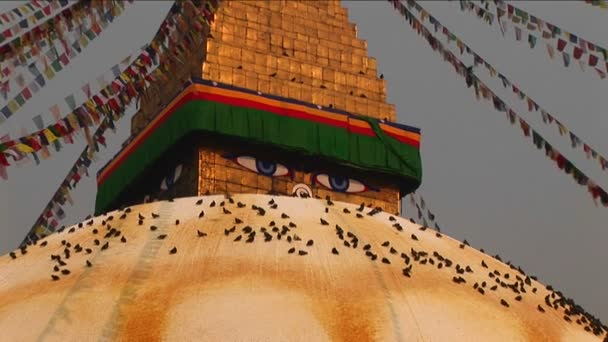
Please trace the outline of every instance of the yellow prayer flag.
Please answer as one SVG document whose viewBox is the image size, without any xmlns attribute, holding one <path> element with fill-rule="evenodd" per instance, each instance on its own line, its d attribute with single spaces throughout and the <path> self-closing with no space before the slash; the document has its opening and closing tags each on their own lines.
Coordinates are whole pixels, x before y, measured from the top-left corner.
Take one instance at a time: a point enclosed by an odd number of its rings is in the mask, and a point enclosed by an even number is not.
<svg viewBox="0 0 608 342">
<path fill-rule="evenodd" d="M 11 112 L 14 113 L 19 109 L 19 104 L 13 99 L 8 103 L 8 107 Z"/>
<path fill-rule="evenodd" d="M 68 113 L 67 119 L 71 127 L 72 126 L 75 130 L 79 130 L 80 128 L 78 121 L 75 115 L 76 114 L 71 113 L 69 115 Z"/>
<path fill-rule="evenodd" d="M 96 110 L 96 106 L 93 100 L 91 99 L 89 99 L 85 104 L 87 107 L 88 108 L 93 111 L 94 110 Z"/>
<path fill-rule="evenodd" d="M 121 80 L 122 80 L 126 83 L 129 83 L 130 81 L 130 80 L 129 76 L 125 73 L 121 73 L 119 76 Z"/>
<path fill-rule="evenodd" d="M 49 143 L 50 143 L 58 139 L 49 129 L 45 129 L 44 128 L 43 133 L 47 139 Z"/>
<path fill-rule="evenodd" d="M 82 35 L 79 40 L 80 45 L 83 47 L 87 47 L 89 42 L 86 37 L 85 35 Z"/>
<path fill-rule="evenodd" d="M 22 143 L 17 143 L 15 146 L 18 151 L 25 153 L 33 153 L 34 151 L 34 149 L 33 149 L 27 145 L 26 145 Z"/>
<path fill-rule="evenodd" d="M 47 68 L 45 68 L 44 73 L 48 80 L 49 79 L 50 79 L 54 77 L 54 72 L 51 68 L 47 66 Z"/>
<path fill-rule="evenodd" d="M 40 225 L 36 227 L 35 232 L 37 235 L 42 236 L 40 235 L 44 234 L 45 228 L 41 225 Z"/>
</svg>

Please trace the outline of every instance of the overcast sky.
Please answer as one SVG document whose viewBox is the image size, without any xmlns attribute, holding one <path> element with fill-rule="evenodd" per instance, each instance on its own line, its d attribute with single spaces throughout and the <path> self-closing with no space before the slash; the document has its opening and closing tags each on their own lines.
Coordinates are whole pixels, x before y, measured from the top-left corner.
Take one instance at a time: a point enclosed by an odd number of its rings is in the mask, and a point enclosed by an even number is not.
<svg viewBox="0 0 608 342">
<path fill-rule="evenodd" d="M 422 128 L 423 183 L 418 193 L 424 197 L 444 232 L 460 240 L 467 239 L 473 246 L 511 261 L 546 284 L 551 284 L 605 322 L 608 318 L 608 273 L 605 265 L 608 258 L 608 208 L 596 207 L 586 190 L 561 171 L 522 135 L 519 127 L 511 126 L 503 113 L 498 113 L 486 102 L 477 102 L 472 91 L 444 60 L 384 1 L 348 1 L 349 17 L 358 27 L 359 37 L 368 41 L 369 54 L 378 60 L 379 70 L 387 81 L 389 102 L 396 104 L 399 122 Z M 591 70 L 582 71 L 576 63 L 565 69 L 559 57 L 551 61 L 541 40 L 533 51 L 525 41 L 515 42 L 512 28 L 504 38 L 496 26 L 491 27 L 470 14 L 461 12 L 457 1 L 425 2 L 421 4 L 443 24 L 564 124 L 603 155 L 608 155 L 608 96 L 608 78 L 602 80 Z M 31 118 L 42 113 L 47 125 L 51 119 L 48 107 L 62 102 L 64 116 L 67 111 L 63 98 L 76 91 L 82 99 L 81 85 L 92 80 L 96 91 L 96 78 L 151 39 L 171 3 L 158 1 L 143 1 L 132 5 L 87 48 L 17 113 L 0 126 L 0 135 L 18 136 L 22 128 L 36 130 Z M 37 166 L 32 162 L 23 166 L 9 168 L 9 181 L 0 180 L 0 254 L 4 254 L 18 246 L 84 147 L 84 138 L 75 145 L 67 145 Z M 517 1 L 515 5 L 566 30 L 608 48 L 608 11 L 577 1 Z M 554 126 L 543 125 L 539 113 L 531 112 L 509 91 L 505 90 L 480 67 L 476 74 L 563 154 L 599 184 L 608 189 L 608 175 L 595 161 L 587 160 L 582 152 L 571 148 L 568 138 L 560 136 Z M 94 174 L 117 150 L 129 132 L 131 112 L 120 122 L 117 134 L 108 133 L 109 144 L 90 171 L 92 177 L 84 178 L 72 194 L 78 204 L 66 207 L 67 217 L 62 224 L 73 224 L 93 212 L 96 188 Z M 15 6 L 15 1 L 0 3 L 0 13 Z M 464 54 L 462 61 L 469 64 L 472 60 Z M 416 215 L 408 206 L 405 215 Z"/>
</svg>

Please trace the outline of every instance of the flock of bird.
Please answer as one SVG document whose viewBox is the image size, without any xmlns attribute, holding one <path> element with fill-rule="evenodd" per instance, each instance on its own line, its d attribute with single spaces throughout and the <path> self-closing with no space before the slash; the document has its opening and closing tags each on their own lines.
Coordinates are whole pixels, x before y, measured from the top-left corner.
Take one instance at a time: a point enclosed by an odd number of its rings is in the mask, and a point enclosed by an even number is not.
<svg viewBox="0 0 608 342">
<path fill-rule="evenodd" d="M 359 206 L 347 205 L 340 207 L 328 197 L 324 201 L 325 212 L 336 210 L 345 215 L 352 215 L 357 219 L 364 220 L 381 213 L 386 216 L 390 227 L 410 241 L 408 250 L 400 249 L 392 241 L 387 240 L 380 244 L 365 240 L 347 228 L 321 217 L 317 220 L 319 225 L 335 231 L 335 241 L 329 252 L 337 258 L 347 249 L 358 251 L 372 262 L 378 262 L 388 267 L 399 267 L 404 283 L 416 277 L 417 270 L 421 268 L 434 268 L 439 272 L 448 272 L 451 281 L 459 286 L 468 287 L 482 297 L 493 292 L 499 303 L 507 309 L 524 301 L 537 301 L 537 314 L 546 314 L 550 311 L 558 312 L 564 320 L 598 337 L 605 335 L 603 341 L 608 341 L 608 327 L 583 309 L 572 300 L 550 286 L 542 286 L 533 275 L 527 275 L 521 268 L 506 262 L 507 267 L 494 267 L 503 261 L 498 255 L 493 257 L 482 254 L 486 259 L 481 258 L 479 264 L 466 264 L 455 256 L 445 255 L 435 250 L 425 250 L 420 242 L 426 239 L 449 239 L 458 244 L 459 249 L 471 249 L 467 241 L 459 242 L 445 236 L 439 231 L 423 226 L 405 224 L 403 219 L 382 212 L 381 208 L 372 208 L 363 204 Z M 196 231 L 180 230 L 175 234 L 192 234 L 192 239 L 207 239 L 210 234 L 221 235 L 237 244 L 269 243 L 273 241 L 287 244 L 284 253 L 304 258 L 311 253 L 315 242 L 314 238 L 302 238 L 307 235 L 306 226 L 300 227 L 285 211 L 278 215 L 281 210 L 276 200 L 270 197 L 266 209 L 254 204 L 248 205 L 227 195 L 218 201 L 210 198 L 196 198 L 195 206 L 201 208 L 197 218 L 204 222 L 208 211 L 215 210 L 212 215 L 229 215 L 233 224 L 229 227 L 215 229 L 210 227 L 194 229 Z M 61 282 L 64 278 L 72 276 L 76 269 L 96 266 L 88 256 L 95 253 L 102 253 L 113 248 L 128 248 L 129 239 L 116 223 L 129 217 L 137 216 L 137 225 L 154 233 L 159 229 L 159 214 L 144 215 L 134 212 L 135 208 L 127 207 L 95 218 L 87 217 L 85 221 L 69 228 L 63 227 L 57 232 L 54 241 L 60 242 L 59 253 L 48 255 L 52 262 L 49 278 L 50 282 Z M 11 259 L 27 258 L 28 250 L 35 248 L 48 248 L 48 237 L 9 253 Z M 243 210 L 250 210 L 261 219 L 271 210 L 275 211 L 265 226 L 256 228 L 248 225 Z M 70 235 L 79 230 L 87 230 L 91 236 L 89 245 L 71 244 Z M 182 253 L 178 246 L 171 245 L 164 251 L 170 255 Z M 174 231 L 168 229 L 154 236 L 161 241 Z M 75 254 L 85 254 L 84 262 L 73 263 Z M 170 223 L 179 229 L 181 223 L 178 219 Z"/>
</svg>

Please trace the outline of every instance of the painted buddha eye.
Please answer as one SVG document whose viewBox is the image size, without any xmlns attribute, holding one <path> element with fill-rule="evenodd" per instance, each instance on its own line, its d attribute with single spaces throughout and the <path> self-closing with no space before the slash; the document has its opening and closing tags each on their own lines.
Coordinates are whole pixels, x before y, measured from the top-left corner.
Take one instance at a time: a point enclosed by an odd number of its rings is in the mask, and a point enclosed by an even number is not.
<svg viewBox="0 0 608 342">
<path fill-rule="evenodd" d="M 331 190 L 338 192 L 351 193 L 355 193 L 364 192 L 368 190 L 367 186 L 359 181 L 346 177 L 323 174 L 318 174 L 313 177 L 314 181 Z"/>
<path fill-rule="evenodd" d="M 277 177 L 290 175 L 290 170 L 285 166 L 281 164 L 258 159 L 253 157 L 247 156 L 236 156 L 233 160 L 240 165 L 249 170 L 266 176 L 273 177 Z"/>
<path fill-rule="evenodd" d="M 160 187 L 161 191 L 165 191 L 172 187 L 177 181 L 180 177 L 182 172 L 183 167 L 181 164 L 176 167 L 174 171 L 172 172 L 161 181 L 161 183 Z"/>
</svg>

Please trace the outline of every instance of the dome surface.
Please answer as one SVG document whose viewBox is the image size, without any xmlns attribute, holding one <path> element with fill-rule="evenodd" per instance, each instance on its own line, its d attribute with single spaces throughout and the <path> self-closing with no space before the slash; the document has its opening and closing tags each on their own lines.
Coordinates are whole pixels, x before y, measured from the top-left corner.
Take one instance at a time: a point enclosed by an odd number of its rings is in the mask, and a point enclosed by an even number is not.
<svg viewBox="0 0 608 342">
<path fill-rule="evenodd" d="M 139 205 L 105 214 L 54 234 L 23 250 L 0 257 L 0 332 L 4 341 L 86 341 L 91 340 L 150 341 L 164 340 L 177 341 L 457 341 L 602 341 L 606 331 L 572 308 L 568 301 L 518 270 L 430 228 L 426 229 L 399 217 L 351 204 L 314 199 L 243 194 L 230 197 L 218 196 L 191 197 Z"/>
</svg>

